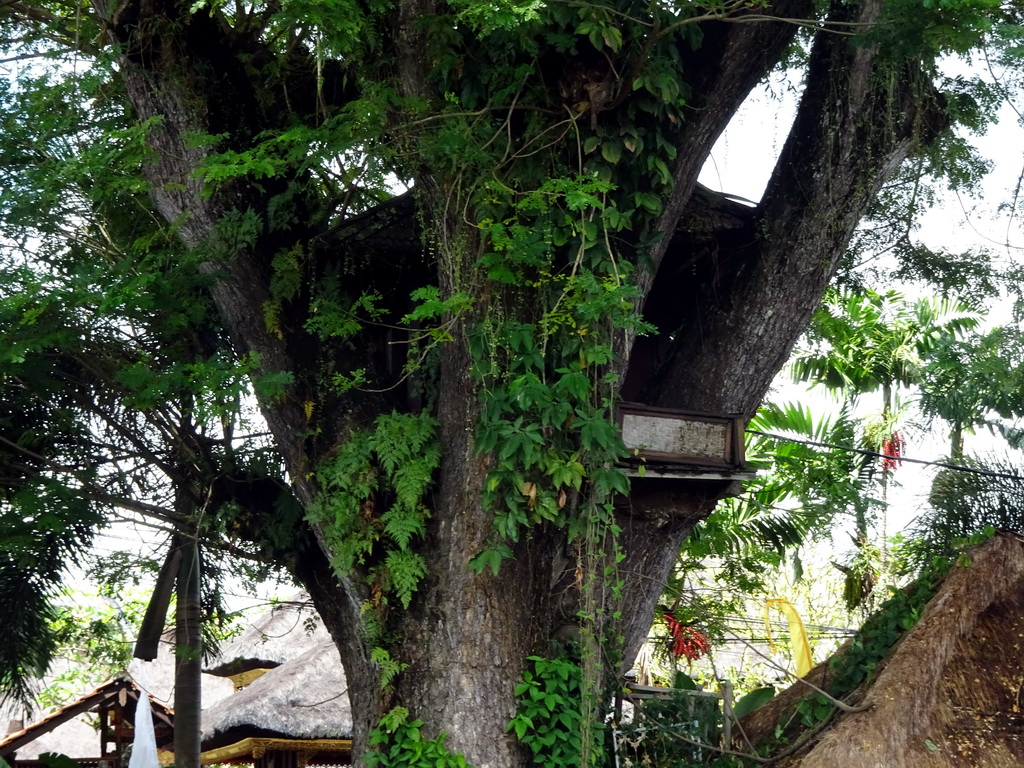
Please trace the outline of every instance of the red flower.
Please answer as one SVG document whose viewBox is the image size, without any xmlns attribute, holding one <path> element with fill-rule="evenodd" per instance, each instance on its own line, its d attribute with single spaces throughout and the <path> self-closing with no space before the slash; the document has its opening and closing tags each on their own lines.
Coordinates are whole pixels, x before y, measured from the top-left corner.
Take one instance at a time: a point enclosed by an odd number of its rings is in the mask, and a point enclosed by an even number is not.
<svg viewBox="0 0 1024 768">
<path fill-rule="evenodd" d="M 882 439 L 882 452 L 883 456 L 882 465 L 885 472 L 893 470 L 900 465 L 900 457 L 905 455 L 905 440 L 901 431 L 894 431 L 889 438 Z"/>
<path fill-rule="evenodd" d="M 678 658 L 684 656 L 691 662 L 710 651 L 710 643 L 707 637 L 701 632 L 693 627 L 681 624 L 672 614 L 664 614 L 664 618 L 668 626 L 670 635 L 670 651 Z"/>
</svg>

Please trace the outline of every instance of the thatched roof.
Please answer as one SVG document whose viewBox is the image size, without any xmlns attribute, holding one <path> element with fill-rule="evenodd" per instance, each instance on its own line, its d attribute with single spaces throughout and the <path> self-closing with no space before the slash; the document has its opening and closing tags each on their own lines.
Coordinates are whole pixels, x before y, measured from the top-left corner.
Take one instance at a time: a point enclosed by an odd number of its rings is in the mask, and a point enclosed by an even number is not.
<svg viewBox="0 0 1024 768">
<path fill-rule="evenodd" d="M 271 670 L 245 688 L 205 709 L 203 713 L 203 749 L 207 750 L 250 736 L 271 736 L 300 739 L 333 739 L 352 738 L 352 713 L 347 691 L 347 685 L 337 649 L 332 642 L 327 641 L 310 648 L 299 656 Z"/>
<path fill-rule="evenodd" d="M 42 738 L 86 712 L 92 712 L 119 702 L 128 709 L 130 719 L 134 720 L 134 711 L 142 690 L 127 677 L 120 677 L 107 682 L 32 724 L 8 734 L 0 740 L 0 756 L 5 758 Z M 66 753 L 79 758 L 100 757 L 99 738 L 94 729 L 89 729 L 91 738 L 78 740 L 63 747 Z M 169 726 L 173 724 L 173 711 L 151 697 L 152 710 L 158 722 Z"/>
<path fill-rule="evenodd" d="M 16 748 L 19 761 L 37 759 L 40 754 L 50 752 L 72 755 L 77 758 L 99 757 L 100 742 L 91 713 L 110 699 L 110 691 L 118 692 L 121 687 L 131 687 L 129 672 L 124 672 L 118 678 L 82 695 L 51 714 L 40 705 L 22 705 L 9 701 L 0 706 L 0 724 L 6 724 L 10 721 L 21 721 L 28 725 L 31 735 L 30 739 L 20 739 Z M 170 713 L 173 707 L 175 653 L 174 655 L 174 629 L 165 632 L 159 645 L 157 660 L 144 663 L 146 681 L 145 685 L 156 710 Z M 203 674 L 202 679 L 202 701 L 207 705 L 233 693 L 233 686 L 230 680 Z M 60 676 L 77 668 L 77 662 L 59 659 L 46 678 L 39 681 L 39 686 L 44 688 Z M 6 746 L 8 742 L 4 737 L 0 746 Z M 19 729 L 8 725 L 11 733 Z M 134 704 L 130 704 L 129 709 L 134 713 Z M 6 754 L 8 750 L 1 750 L 0 755 Z"/>
<path fill-rule="evenodd" d="M 1024 537 L 1002 533 L 969 553 L 969 562 L 952 570 L 926 607 L 919 622 L 895 645 L 870 686 L 860 692 L 858 701 L 867 711 L 840 714 L 800 751 L 776 765 L 803 768 L 1008 768 L 1024 764 Z M 772 724 L 780 722 L 808 689 L 798 683 L 743 721 L 744 730 L 755 739 Z M 814 669 L 807 677 L 820 686 L 828 675 L 827 662 Z"/>
<path fill-rule="evenodd" d="M 303 653 L 307 650 L 330 641 L 329 635 L 314 610 L 307 594 L 300 593 L 291 599 L 275 605 L 272 609 L 261 614 L 241 633 L 221 646 L 217 658 L 206 665 L 205 672 L 212 675 L 227 676 L 258 668 L 273 668 Z"/>
</svg>

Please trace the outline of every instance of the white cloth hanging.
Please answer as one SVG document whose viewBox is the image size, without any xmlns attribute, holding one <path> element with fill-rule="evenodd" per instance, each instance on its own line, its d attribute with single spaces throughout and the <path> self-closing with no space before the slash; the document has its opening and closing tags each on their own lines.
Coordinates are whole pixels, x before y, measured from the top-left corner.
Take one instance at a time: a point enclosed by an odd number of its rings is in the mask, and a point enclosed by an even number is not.
<svg viewBox="0 0 1024 768">
<path fill-rule="evenodd" d="M 133 678 L 141 690 L 136 710 L 134 728 L 134 740 L 129 761 L 128 768 L 160 768 L 158 759 L 152 711 L 148 690 L 148 670 L 151 662 L 135 661 L 135 667 L 136 671 Z"/>
</svg>

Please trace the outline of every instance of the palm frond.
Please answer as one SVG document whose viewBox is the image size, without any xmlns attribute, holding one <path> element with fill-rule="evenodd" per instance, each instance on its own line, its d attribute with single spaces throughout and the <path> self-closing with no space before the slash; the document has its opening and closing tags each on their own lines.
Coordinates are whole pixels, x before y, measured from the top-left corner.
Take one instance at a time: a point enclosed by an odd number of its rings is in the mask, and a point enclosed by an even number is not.
<svg viewBox="0 0 1024 768">
<path fill-rule="evenodd" d="M 990 527 L 999 530 L 1024 532 L 1024 475 L 1020 474 L 1019 464 L 1010 457 L 984 459 L 968 458 L 963 462 L 979 471 L 971 472 L 944 470 L 935 477 L 928 499 L 928 509 L 912 523 L 908 535 L 917 540 L 910 556 L 911 567 L 919 567 L 937 556 L 948 557 L 957 551 L 957 543 Z M 984 472 L 999 473 L 995 477 Z M 1012 475 L 1020 475 L 1019 479 L 1012 479 Z"/>
<path fill-rule="evenodd" d="M 47 670 L 56 642 L 51 624 L 58 614 L 51 601 L 59 594 L 62 579 L 68 567 L 77 563 L 87 549 L 98 521 L 95 511 L 72 489 L 55 482 L 41 481 L 0 501 L 0 614 L 5 622 L 0 635 L 0 701 L 11 698 L 26 702 L 31 694 L 32 682 Z"/>
</svg>

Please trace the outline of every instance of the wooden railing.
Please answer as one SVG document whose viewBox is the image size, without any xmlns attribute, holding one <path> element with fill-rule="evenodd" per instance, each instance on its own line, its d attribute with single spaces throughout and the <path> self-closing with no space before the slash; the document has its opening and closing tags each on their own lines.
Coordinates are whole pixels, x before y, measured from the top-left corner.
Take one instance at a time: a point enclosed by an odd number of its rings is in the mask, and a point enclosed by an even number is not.
<svg viewBox="0 0 1024 768">
<path fill-rule="evenodd" d="M 732 750 L 733 696 L 732 682 L 725 680 L 720 682 L 720 690 L 717 692 L 645 685 L 628 682 L 616 696 L 613 728 L 612 729 L 615 764 L 616 768 L 620 768 L 619 759 L 622 733 L 617 726 L 622 723 L 624 704 L 629 703 L 636 707 L 642 708 L 643 702 L 653 700 L 668 701 L 688 698 L 695 702 L 702 699 L 721 702 L 721 710 L 716 705 L 716 711 L 720 713 L 721 727 L 718 744 L 705 744 L 689 741 L 696 748 Z M 680 730 L 696 721 L 689 723 L 679 723 Z M 695 718 L 694 707 L 690 706 L 690 716 Z M 637 731 L 643 731 L 642 727 Z"/>
</svg>

